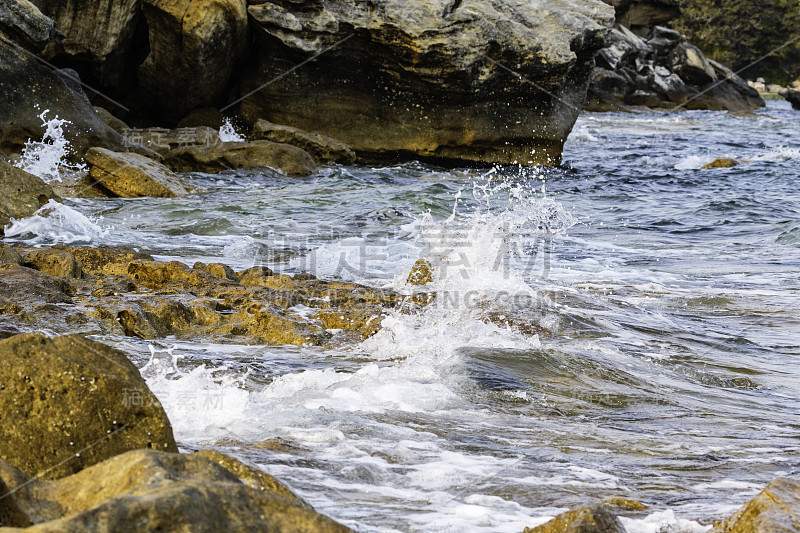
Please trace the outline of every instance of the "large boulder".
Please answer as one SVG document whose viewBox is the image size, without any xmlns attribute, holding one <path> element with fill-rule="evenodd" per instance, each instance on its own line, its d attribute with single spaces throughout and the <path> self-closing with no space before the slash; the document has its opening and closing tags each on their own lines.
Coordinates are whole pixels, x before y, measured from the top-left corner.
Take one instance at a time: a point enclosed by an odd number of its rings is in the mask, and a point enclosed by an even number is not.
<svg viewBox="0 0 800 533">
<path fill-rule="evenodd" d="M 101 189 L 109 191 L 111 195 L 125 198 L 148 197 L 175 197 L 184 195 L 188 193 L 181 179 L 163 165 L 153 160 L 138 154 L 128 153 L 118 153 L 100 148 L 91 148 L 85 156 L 87 162 L 91 164 L 90 176 Z"/>
<path fill-rule="evenodd" d="M 9 224 L 11 218 L 18 219 L 31 216 L 36 211 L 50 200 L 58 198 L 51 187 L 39 178 L 12 166 L 0 157 L 0 235 L 4 234 L 4 226 Z"/>
<path fill-rule="evenodd" d="M 0 501 L 0 515 L 4 520 L 3 525 L 29 528 L 24 531 L 32 533 L 75 531 L 99 533 L 132 533 L 144 531 L 214 533 L 222 531 L 232 532 L 297 533 L 348 533 L 350 529 L 296 501 L 285 497 L 285 492 L 263 485 L 260 490 L 243 483 L 235 474 L 216 462 L 197 454 L 169 454 L 152 450 L 138 450 L 119 455 L 68 477 L 54 481 L 32 479 L 8 464 L 0 461 L 0 486 L 5 485 L 12 493 Z"/>
<path fill-rule="evenodd" d="M 375 2 L 324 2 L 316 0 L 302 3 L 269 1 L 250 4 L 249 14 L 257 23 L 259 49 L 243 84 L 243 94 L 255 91 L 241 102 L 241 113 L 253 123 L 260 118 L 306 130 L 322 132 L 350 145 L 359 155 L 372 159 L 421 158 L 458 163 L 559 163 L 562 147 L 582 105 L 593 59 L 613 21 L 613 9 L 598 0 L 534 0 L 523 2 L 504 0 L 382 0 Z M 313 58 L 311 62 L 294 69 L 301 61 Z"/>
<path fill-rule="evenodd" d="M 800 90 L 795 89 L 791 88 L 788 88 L 781 91 L 780 94 L 782 96 L 791 104 L 793 109 L 800 110 Z"/>
<path fill-rule="evenodd" d="M 150 111 L 157 113 L 160 119 L 174 124 L 195 108 L 213 105 L 222 105 L 227 94 L 229 80 L 244 50 L 247 36 L 247 14 L 245 0 L 143 0 L 142 7 L 149 29 L 150 53 L 139 68 L 138 79 L 143 98 L 149 102 Z"/>
<path fill-rule="evenodd" d="M 29 50 L 40 51 L 51 41 L 60 37 L 53 20 L 43 15 L 37 7 L 27 0 L 8 0 L 0 4 L 0 34 L 4 34 L 18 44 Z"/>
<path fill-rule="evenodd" d="M 0 430 L 0 457 L 29 475 L 53 480 L 73 473 L 126 451 L 145 448 L 165 451 L 178 452 L 170 424 L 160 404 L 147 387 L 138 370 L 123 353 L 106 345 L 75 335 L 51 338 L 41 333 L 12 336 L 0 342 L 0 410 L 3 414 Z"/>
<path fill-rule="evenodd" d="M 716 523 L 710 533 L 795 533 L 800 531 L 800 481 L 787 478 L 778 478 L 767 485 L 760 494 L 751 500 L 732 516 L 723 522 Z"/>
<path fill-rule="evenodd" d="M 680 0 L 602 0 L 615 7 L 617 22 L 636 33 L 644 36 L 653 26 L 667 23 L 680 15 Z"/>
<path fill-rule="evenodd" d="M 64 138 L 70 143 L 76 157 L 81 157 L 91 146 L 100 146 L 119 151 L 127 151 L 136 149 L 97 116 L 82 89 L 76 73 L 70 70 L 54 71 L 39 62 L 34 54 L 23 46 L 26 42 L 42 44 L 47 26 L 53 23 L 26 0 L 4 0 L 0 15 L 0 36 L 24 36 L 16 39 L 0 39 L 0 106 L 0 150 L 18 153 L 29 139 L 41 140 L 46 129 L 40 116 L 44 110 L 50 110 L 45 118 L 51 119 L 57 116 L 70 122 L 64 128 Z M 27 17 L 14 16 L 22 11 Z"/>
<path fill-rule="evenodd" d="M 312 156 L 298 147 L 262 140 L 247 142 L 228 142 L 210 146 L 190 146 L 170 151 L 165 157 L 164 163 L 175 172 L 189 172 L 193 171 L 211 173 L 243 168 L 268 167 L 282 171 L 291 176 L 306 176 L 316 173 L 317 168 Z"/>
<path fill-rule="evenodd" d="M 600 504 L 571 510 L 557 516 L 550 521 L 535 528 L 526 528 L 523 533 L 625 533 L 626 530 L 616 515 L 605 505 Z"/>
<path fill-rule="evenodd" d="M 318 133 L 310 133 L 293 127 L 275 124 L 259 118 L 254 126 L 252 135 L 254 139 L 266 140 L 278 143 L 288 144 L 301 148 L 307 152 L 319 163 L 333 163 L 352 164 L 356 162 L 356 154 L 349 146 L 326 135 Z"/>
<path fill-rule="evenodd" d="M 141 17 L 140 6 L 141 0 L 33 0 L 43 13 L 54 20 L 58 29 L 65 34 L 65 38 L 59 42 L 51 42 L 43 54 L 49 59 L 54 59 L 61 63 L 67 62 L 74 66 L 87 65 L 93 79 L 105 87 L 115 87 L 120 85 L 125 78 L 137 23 Z"/>
</svg>

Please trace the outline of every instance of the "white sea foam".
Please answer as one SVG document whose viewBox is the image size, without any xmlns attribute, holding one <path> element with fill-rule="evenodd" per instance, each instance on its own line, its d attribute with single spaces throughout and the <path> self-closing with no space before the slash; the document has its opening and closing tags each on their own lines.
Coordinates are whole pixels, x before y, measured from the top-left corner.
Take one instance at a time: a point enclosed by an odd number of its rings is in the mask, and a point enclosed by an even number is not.
<svg viewBox="0 0 800 533">
<path fill-rule="evenodd" d="M 66 160 L 71 151 L 68 140 L 64 137 L 64 128 L 72 123 L 66 120 L 59 119 L 57 115 L 53 118 L 48 120 L 46 116 L 49 110 L 45 110 L 38 117 L 42 120 L 42 126 L 45 127 L 45 132 L 41 141 L 34 141 L 29 139 L 26 143 L 17 166 L 25 171 L 37 176 L 46 182 L 55 181 L 61 181 L 62 173 L 71 173 L 84 171 L 86 167 L 82 164 L 71 164 Z"/>
<path fill-rule="evenodd" d="M 653 513 L 642 519 L 634 519 L 620 516 L 620 520 L 628 533 L 704 533 L 712 527 L 709 525 L 702 525 L 697 522 L 676 517 L 672 510 L 668 510 Z"/>
<path fill-rule="evenodd" d="M 234 128 L 231 122 L 230 118 L 226 118 L 222 126 L 220 127 L 218 135 L 219 135 L 219 139 L 223 142 L 245 142 L 245 137 L 237 132 Z"/>
<path fill-rule="evenodd" d="M 7 239 L 23 240 L 31 244 L 50 244 L 54 243 L 77 244 L 90 244 L 108 235 L 108 231 L 79 212 L 65 205 L 51 199 L 47 204 L 43 206 L 30 217 L 18 220 L 12 219 L 12 223 L 5 228 L 5 235 Z"/>
</svg>

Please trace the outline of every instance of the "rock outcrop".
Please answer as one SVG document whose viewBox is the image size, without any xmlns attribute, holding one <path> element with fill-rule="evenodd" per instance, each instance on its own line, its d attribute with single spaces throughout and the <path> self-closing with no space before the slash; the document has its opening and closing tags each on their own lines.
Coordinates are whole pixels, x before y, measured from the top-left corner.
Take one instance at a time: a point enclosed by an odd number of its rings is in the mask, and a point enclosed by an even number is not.
<svg viewBox="0 0 800 533">
<path fill-rule="evenodd" d="M 643 36 L 647 34 L 653 26 L 664 24 L 680 15 L 680 0 L 602 0 L 615 8 L 616 22 L 629 29 L 635 34 Z"/>
<path fill-rule="evenodd" d="M 592 73 L 588 97 L 584 108 L 591 111 L 613 111 L 624 110 L 634 106 L 671 109 L 698 109 L 748 111 L 764 106 L 764 102 L 756 91 L 726 67 L 706 58 L 698 48 L 686 42 L 678 32 L 658 26 L 653 27 L 643 39 L 623 25 L 618 24 L 610 34 L 607 44 L 597 55 L 597 66 Z"/>
<path fill-rule="evenodd" d="M 91 146 L 99 146 L 119 151 L 136 150 L 96 115 L 88 99 L 82 90 L 76 72 L 68 70 L 54 71 L 39 62 L 34 54 L 42 43 L 46 30 L 53 23 L 26 0 L 4 0 L 0 19 L 0 92 L 4 96 L 0 100 L 0 150 L 19 152 L 29 139 L 40 140 L 45 130 L 39 115 L 45 110 L 49 110 L 48 119 L 56 116 L 70 122 L 64 129 L 65 138 L 70 142 L 76 157 L 81 157 Z M 21 10 L 25 10 L 26 17 L 13 17 Z"/>
<path fill-rule="evenodd" d="M 47 204 L 49 200 L 58 198 L 51 187 L 39 178 L 12 166 L 0 157 L 0 237 L 4 232 L 4 227 L 9 224 L 11 218 L 18 219 L 30 216 L 43 205 Z"/>
<path fill-rule="evenodd" d="M 260 118 L 254 126 L 252 135 L 253 139 L 265 140 L 295 146 L 302 149 L 311 155 L 318 164 L 331 163 L 352 164 L 356 162 L 356 154 L 349 146 L 326 135 L 318 133 L 310 133 L 296 128 L 271 123 Z"/>
<path fill-rule="evenodd" d="M 138 370 L 123 353 L 78 335 L 51 338 L 40 333 L 13 336 L 0 342 L 0 410 L 3 414 L 0 430 L 0 459 L 9 462 L 28 475 L 51 479 L 65 476 L 129 450 L 148 449 L 178 452 L 170 424 L 160 404 L 147 387 Z"/>
<path fill-rule="evenodd" d="M 31 533 L 44 533 L 70 531 L 90 531 L 94 533 L 110 533 L 148 531 L 214 533 L 222 531 L 237 532 L 348 533 L 350 529 L 268 487 L 256 489 L 241 482 L 234 473 L 199 454 L 172 454 L 149 450 L 138 450 L 116 456 L 63 479 L 48 481 L 32 479 L 9 464 L 0 462 L 0 478 L 10 495 L 0 501 L 0 515 L 7 526 L 28 527 L 24 531 Z"/>
<path fill-rule="evenodd" d="M 246 142 L 229 142 L 208 146 L 190 146 L 175 149 L 166 154 L 164 164 L 176 172 L 196 172 L 216 173 L 226 170 L 232 170 L 244 168 L 267 167 L 281 171 L 291 176 L 308 176 L 317 172 L 317 167 L 312 157 L 305 151 L 294 146 L 262 140 Z"/>
<path fill-rule="evenodd" d="M 800 481 L 787 478 L 778 478 L 767 485 L 758 496 L 751 500 L 732 516 L 721 523 L 716 523 L 710 533 L 794 533 L 800 530 Z"/>
<path fill-rule="evenodd" d="M 612 23 L 613 9 L 598 0 L 534 0 L 526 3 L 501 0 L 428 1 L 386 0 L 375 2 L 258 2 L 247 9 L 257 24 L 258 47 L 241 92 L 257 91 L 240 103 L 242 114 L 253 122 L 260 118 L 310 131 L 319 131 L 350 145 L 359 155 L 371 159 L 427 159 L 463 163 L 558 163 L 564 142 L 580 111 L 595 52 L 601 47 Z M 300 61 L 316 58 L 301 68 L 293 69 Z"/>
<path fill-rule="evenodd" d="M 781 91 L 780 94 L 782 96 L 791 104 L 793 109 L 800 110 L 800 90 L 788 88 Z"/>
<path fill-rule="evenodd" d="M 21 257 L 20 263 L 0 264 L 0 327 L 19 332 L 45 328 L 54 332 L 106 333 L 152 339 L 173 336 L 221 342 L 304 345 L 333 345 L 362 340 L 376 332 L 386 311 L 399 305 L 402 297 L 391 292 L 342 282 L 325 282 L 308 275 L 292 277 L 275 273 L 265 267 L 255 267 L 236 273 L 223 265 L 202 265 L 192 268 L 177 262 L 163 263 L 127 248 L 32 248 L 16 245 L 11 249 Z"/>
<path fill-rule="evenodd" d="M 91 165 L 90 176 L 94 181 L 94 185 L 102 190 L 108 191 L 113 196 L 128 198 L 145 197 L 175 197 L 184 195 L 188 192 L 181 179 L 163 165 L 146 157 L 137 154 L 113 152 L 102 148 L 92 148 L 86 154 L 85 159 Z"/>
<path fill-rule="evenodd" d="M 150 110 L 158 113 L 159 119 L 175 123 L 195 108 L 223 104 L 230 78 L 244 50 L 247 34 L 247 14 L 245 0 L 142 0 L 142 7 L 149 31 L 150 53 L 139 67 L 138 80 L 142 95 L 149 103 Z"/>
<path fill-rule="evenodd" d="M 625 529 L 617 517 L 607 506 L 601 504 L 592 506 L 580 508 L 568 511 L 557 516 L 550 521 L 535 528 L 526 528 L 523 533 L 625 533 Z"/>
</svg>

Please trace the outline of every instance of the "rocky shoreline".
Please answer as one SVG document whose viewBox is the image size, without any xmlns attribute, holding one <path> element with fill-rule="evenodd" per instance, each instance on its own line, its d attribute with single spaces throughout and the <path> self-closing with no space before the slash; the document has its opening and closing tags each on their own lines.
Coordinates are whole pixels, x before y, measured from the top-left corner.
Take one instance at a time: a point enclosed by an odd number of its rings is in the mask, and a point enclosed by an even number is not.
<svg viewBox="0 0 800 533">
<path fill-rule="evenodd" d="M 757 90 L 664 25 L 677 13 L 675 1 L 539 0 L 523 4 L 503 1 L 379 2 L 160 1 L 8 0 L 0 8 L 0 221 L 0 230 L 66 197 L 173 197 L 195 193 L 189 174 L 262 167 L 300 178 L 316 173 L 319 165 L 420 159 L 450 165 L 559 164 L 563 145 L 581 109 L 615 111 L 640 108 L 749 111 L 765 105 Z M 411 297 L 354 284 L 278 274 L 261 265 L 237 272 L 225 264 L 162 262 L 132 248 L 0 245 L 0 531 L 239 531 L 334 532 L 351 530 L 320 514 L 269 474 L 212 449 L 180 454 L 165 412 L 125 353 L 91 339 L 92 335 L 130 336 L 148 340 L 172 337 L 219 343 L 337 346 L 354 344 L 374 334 L 388 310 L 412 310 L 431 301 L 424 293 Z M 800 483 L 779 478 L 729 519 L 713 526 L 714 533 L 800 531 Z M 570 511 L 528 531 L 625 532 L 623 517 L 638 517 L 648 508 L 639 502 L 617 499 Z M 64 161 L 88 166 L 51 184 L 15 166 L 32 140 L 47 138 L 48 122 L 58 116 L 63 122 Z M 432 278 L 422 262 L 411 274 L 408 284 L 423 285 Z M 231 120 L 246 137 L 223 140 L 220 127 Z M 796 105 L 798 91 L 788 88 L 784 96 Z"/>
</svg>

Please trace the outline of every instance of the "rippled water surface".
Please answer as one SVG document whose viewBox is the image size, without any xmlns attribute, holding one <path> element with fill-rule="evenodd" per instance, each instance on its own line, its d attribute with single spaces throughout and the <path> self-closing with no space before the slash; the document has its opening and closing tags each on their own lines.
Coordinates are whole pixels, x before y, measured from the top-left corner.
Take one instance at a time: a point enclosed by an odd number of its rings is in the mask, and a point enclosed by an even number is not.
<svg viewBox="0 0 800 533">
<path fill-rule="evenodd" d="M 187 176 L 203 193 L 179 199 L 69 200 L 70 210 L 24 221 L 13 228 L 20 240 L 132 244 L 163 259 L 222 261 L 242 269 L 259 263 L 290 273 L 302 271 L 406 291 L 405 279 L 416 258 L 428 257 L 436 268 L 436 302 L 420 314 L 392 313 L 383 318 L 383 330 L 360 345 L 333 349 L 200 344 L 187 339 L 167 339 L 157 343 L 106 337 L 135 355 L 144 372 L 174 423 L 177 438 L 185 449 L 211 446 L 242 456 L 282 479 L 321 511 L 362 532 L 523 531 L 566 508 L 612 496 L 640 499 L 653 509 L 626 523 L 630 531 L 652 531 L 666 523 L 674 531 L 705 531 L 701 525 L 727 515 L 778 475 L 800 475 L 800 183 L 799 114 L 780 101 L 752 116 L 705 112 L 582 115 L 570 137 L 559 169 L 446 170 L 413 163 L 384 168 L 326 167 L 309 180 L 257 173 Z M 735 168 L 699 170 L 718 156 L 749 161 Z"/>
</svg>

